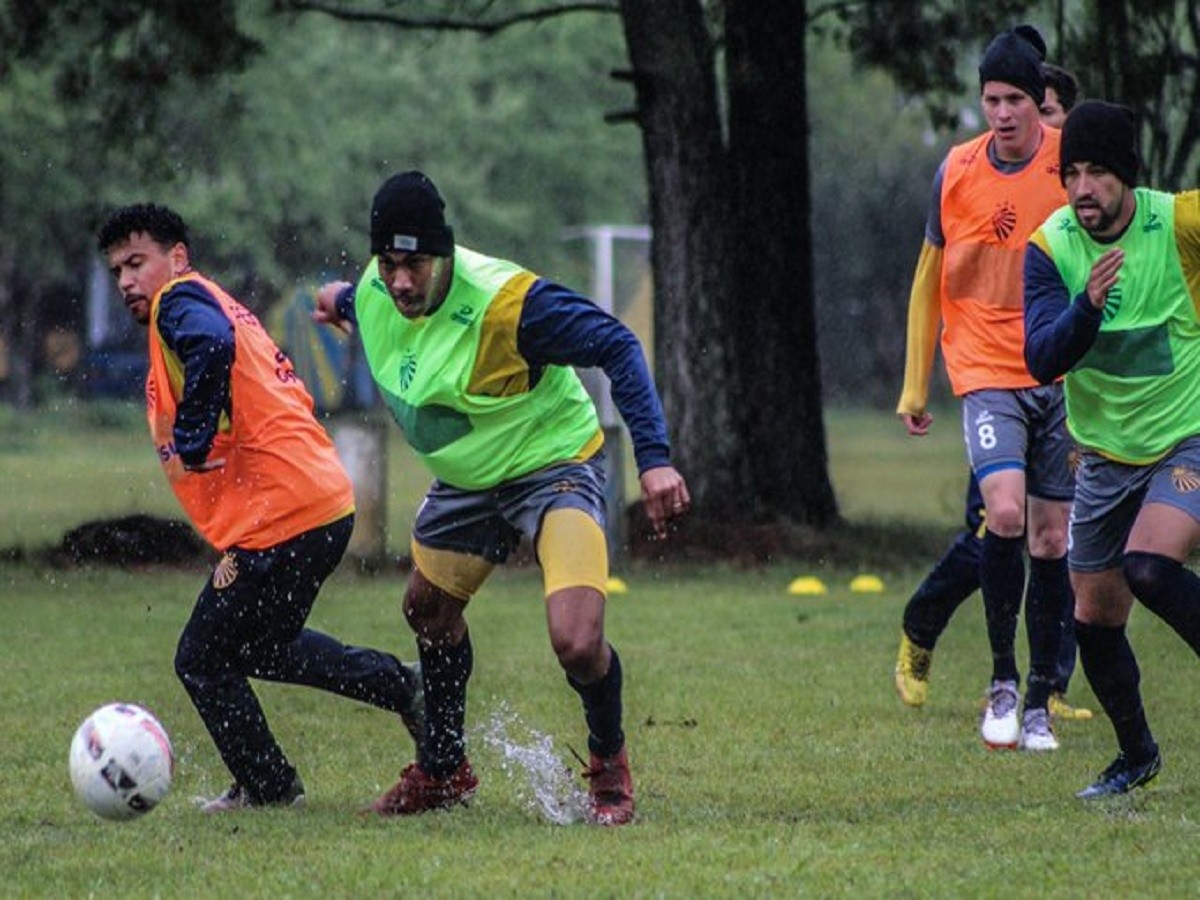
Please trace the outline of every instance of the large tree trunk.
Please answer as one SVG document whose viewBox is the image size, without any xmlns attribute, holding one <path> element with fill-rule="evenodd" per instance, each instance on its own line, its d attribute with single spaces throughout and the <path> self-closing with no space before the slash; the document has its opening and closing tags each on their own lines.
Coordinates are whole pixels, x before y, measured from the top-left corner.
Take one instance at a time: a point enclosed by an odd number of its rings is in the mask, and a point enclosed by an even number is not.
<svg viewBox="0 0 1200 900">
<path fill-rule="evenodd" d="M 817 341 L 810 216 L 811 211 L 805 57 L 805 5 L 803 0 L 725 0 L 726 43 L 729 108 L 729 160 L 734 196 L 730 261 L 734 276 L 727 304 L 732 310 L 733 358 L 743 402 L 738 405 L 739 427 L 750 463 L 747 493 L 756 514 L 821 526 L 836 520 L 838 512 L 828 470 Z"/>
<path fill-rule="evenodd" d="M 719 115 L 712 44 L 697 0 L 620 0 L 647 163 L 655 298 L 655 352 L 658 384 L 671 432 L 674 462 L 688 480 L 696 514 L 724 519 L 744 517 L 745 436 L 736 432 L 733 411 L 736 395 L 729 355 L 728 262 L 729 258 L 727 178 Z"/>
</svg>

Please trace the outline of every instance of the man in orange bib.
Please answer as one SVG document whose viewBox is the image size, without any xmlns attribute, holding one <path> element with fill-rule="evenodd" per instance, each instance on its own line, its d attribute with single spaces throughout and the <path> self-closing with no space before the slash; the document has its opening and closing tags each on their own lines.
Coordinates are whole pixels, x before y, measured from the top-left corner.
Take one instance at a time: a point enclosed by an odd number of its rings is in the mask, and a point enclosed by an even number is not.
<svg viewBox="0 0 1200 900">
<path fill-rule="evenodd" d="M 316 687 L 397 713 L 419 745 L 423 732 L 421 675 L 388 652 L 344 645 L 328 635 L 303 627 L 321 586 L 340 561 L 353 528 L 353 489 L 329 438 L 313 414 L 313 402 L 291 365 L 252 313 L 221 288 L 192 269 L 186 224 L 176 213 L 159 205 L 135 205 L 116 210 L 102 226 L 97 240 L 132 317 L 149 331 L 149 370 L 146 382 L 147 415 L 156 451 L 172 489 L 195 528 L 223 555 L 200 595 L 179 640 L 174 667 L 235 781 L 224 794 L 202 805 L 207 813 L 261 806 L 294 806 L 304 801 L 304 786 L 271 732 L 248 677 Z"/>
<path fill-rule="evenodd" d="M 1042 385 L 1029 373 L 1024 358 L 1022 261 L 1027 238 L 1066 198 L 1058 176 L 1059 130 L 1045 127 L 1038 118 L 1045 91 L 1041 60 L 1028 35 L 1008 30 L 990 42 L 979 67 L 982 108 L 990 130 L 951 149 L 937 174 L 926 233 L 911 292 L 904 387 L 897 410 L 911 435 L 927 435 L 933 419 L 927 408 L 930 371 L 939 342 L 954 393 L 962 399 L 964 437 L 972 470 L 982 490 L 986 527 L 982 540 L 979 573 L 993 660 L 981 735 L 988 748 L 1057 749 L 1047 707 L 1055 676 L 1063 610 L 1071 595 L 1065 561 L 1068 517 L 1073 490 L 1061 384 Z M 1031 558 L 1026 617 L 1031 660 L 1024 712 L 1020 715 L 1015 646 L 1016 623 L 1026 589 L 1023 552 L 1027 543 Z"/>
</svg>

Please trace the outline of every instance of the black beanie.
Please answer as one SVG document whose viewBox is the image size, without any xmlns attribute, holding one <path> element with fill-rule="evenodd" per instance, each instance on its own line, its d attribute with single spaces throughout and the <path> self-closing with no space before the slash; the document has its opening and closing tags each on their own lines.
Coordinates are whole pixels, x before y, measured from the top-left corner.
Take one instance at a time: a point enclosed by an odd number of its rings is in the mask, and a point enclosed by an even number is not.
<svg viewBox="0 0 1200 900">
<path fill-rule="evenodd" d="M 1135 118 L 1132 110 L 1124 106 L 1094 100 L 1081 103 L 1069 113 L 1062 130 L 1060 156 L 1060 178 L 1069 164 L 1084 161 L 1101 165 L 1118 176 L 1122 182 L 1131 187 L 1135 186 L 1139 163 L 1136 147 L 1137 137 Z"/>
<path fill-rule="evenodd" d="M 1019 36 L 1025 39 L 1035 50 L 1041 62 L 1045 62 L 1047 54 L 1047 47 L 1044 39 L 1036 27 L 1030 24 L 1022 24 L 1014 27 L 1014 32 Z"/>
<path fill-rule="evenodd" d="M 443 213 L 445 204 L 433 182 L 421 172 L 411 171 L 392 175 L 378 190 L 372 202 L 370 229 L 370 250 L 373 255 L 392 250 L 420 253 L 443 257 L 452 256 L 454 252 L 454 238 L 452 229 L 446 224 Z"/>
<path fill-rule="evenodd" d="M 980 87 L 991 81 L 1003 82 L 1017 87 L 1029 96 L 1040 106 L 1044 99 L 1044 80 L 1038 51 L 1029 38 L 1011 30 L 998 35 L 986 48 L 979 67 Z"/>
</svg>

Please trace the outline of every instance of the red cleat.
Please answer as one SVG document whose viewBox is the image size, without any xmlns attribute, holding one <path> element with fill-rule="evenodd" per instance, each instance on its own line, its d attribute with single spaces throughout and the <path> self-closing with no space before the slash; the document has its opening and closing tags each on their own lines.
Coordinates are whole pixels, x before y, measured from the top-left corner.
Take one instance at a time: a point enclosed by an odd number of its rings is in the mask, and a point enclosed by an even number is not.
<svg viewBox="0 0 1200 900">
<path fill-rule="evenodd" d="M 448 778 L 438 779 L 429 777 L 417 762 L 412 763 L 404 769 L 398 782 L 370 806 L 369 810 L 382 816 L 396 816 L 413 815 L 440 809 L 448 809 L 460 804 L 465 805 L 475 793 L 479 782 L 466 758 Z"/>
<path fill-rule="evenodd" d="M 583 772 L 583 777 L 589 781 L 589 793 L 592 799 L 592 819 L 597 824 L 608 826 L 624 825 L 632 821 L 634 814 L 634 800 L 633 785 L 625 747 L 616 756 L 604 758 L 591 753 L 588 769 Z"/>
</svg>

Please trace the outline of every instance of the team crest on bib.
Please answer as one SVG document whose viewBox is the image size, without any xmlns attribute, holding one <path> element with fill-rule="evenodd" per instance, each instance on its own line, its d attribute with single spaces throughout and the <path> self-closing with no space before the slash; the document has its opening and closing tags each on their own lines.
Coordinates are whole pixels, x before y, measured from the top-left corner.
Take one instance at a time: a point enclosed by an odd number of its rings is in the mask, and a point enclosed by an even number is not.
<svg viewBox="0 0 1200 900">
<path fill-rule="evenodd" d="M 213 575 L 213 584 L 216 589 L 222 590 L 233 584 L 238 575 L 237 561 L 233 554 L 226 552 L 215 568 Z"/>
<path fill-rule="evenodd" d="M 1178 493 L 1185 494 L 1193 492 L 1200 488 L 1200 474 L 1190 467 L 1182 466 L 1175 466 L 1171 474 L 1173 486 Z"/>
</svg>

